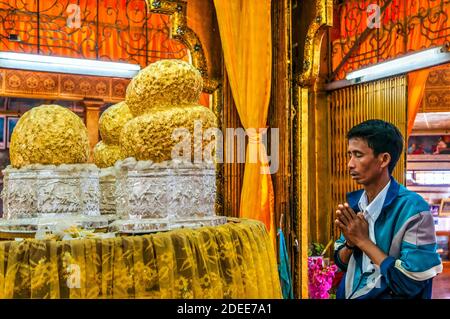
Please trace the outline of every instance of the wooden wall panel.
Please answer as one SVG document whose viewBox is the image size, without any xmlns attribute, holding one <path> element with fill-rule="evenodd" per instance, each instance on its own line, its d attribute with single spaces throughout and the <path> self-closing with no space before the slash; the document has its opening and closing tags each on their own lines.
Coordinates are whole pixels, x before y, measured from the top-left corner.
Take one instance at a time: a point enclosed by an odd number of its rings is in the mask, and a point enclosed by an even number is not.
<svg viewBox="0 0 450 319">
<path fill-rule="evenodd" d="M 426 82 L 424 96 L 418 113 L 441 112 L 450 112 L 450 64 L 445 64 L 445 65 L 433 68 L 430 72 Z"/>
<path fill-rule="evenodd" d="M 234 155 L 235 157 L 233 161 L 232 161 L 224 156 L 225 162 L 223 166 L 223 214 L 226 216 L 235 217 L 239 217 L 240 197 L 243 180 L 245 164 L 243 163 L 237 163 L 236 149 L 236 138 L 235 140 Z M 226 133 L 226 128 L 243 128 L 233 98 L 225 67 L 223 69 L 224 76 L 223 85 L 223 109 L 221 118 L 222 126 L 222 131 L 224 135 L 224 150 L 227 150 Z"/>
<path fill-rule="evenodd" d="M 291 140 L 290 136 L 291 128 L 290 118 L 291 110 L 291 72 L 289 52 L 289 19 L 288 4 L 286 0 L 272 2 L 272 24 L 273 30 L 272 35 L 273 51 L 272 78 L 271 97 L 268 116 L 269 128 L 278 128 L 278 170 L 272 176 L 275 198 L 275 203 L 274 210 L 276 227 L 279 227 L 282 220 L 282 228 L 288 241 L 291 234 L 291 220 L 292 216 L 290 206 L 291 168 L 290 150 Z M 269 148 L 269 156 L 276 156 L 274 148 Z"/>
<path fill-rule="evenodd" d="M 335 219 L 334 211 L 337 204 L 345 201 L 345 196 L 347 192 L 353 191 L 361 188 L 350 177 L 347 167 L 348 158 L 347 153 L 348 142 L 346 139 L 346 135 L 350 128 L 363 121 L 370 119 L 380 119 L 388 121 L 397 126 L 405 138 L 406 134 L 407 122 L 406 118 L 407 112 L 407 97 L 406 76 L 401 76 L 353 86 L 334 91 L 330 95 L 331 148 L 331 154 L 332 162 L 331 166 L 332 202 L 333 211 L 331 220 Z M 403 152 L 393 173 L 394 178 L 399 182 L 404 184 L 406 175 L 405 170 L 405 152 Z M 335 238 L 339 234 L 336 228 L 332 225 Z"/>
</svg>

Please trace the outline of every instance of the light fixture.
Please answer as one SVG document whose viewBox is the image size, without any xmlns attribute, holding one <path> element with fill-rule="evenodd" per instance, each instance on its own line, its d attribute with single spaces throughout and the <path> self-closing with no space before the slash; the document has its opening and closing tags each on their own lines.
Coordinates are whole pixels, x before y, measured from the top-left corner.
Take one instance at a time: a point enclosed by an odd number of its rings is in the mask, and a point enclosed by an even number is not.
<svg viewBox="0 0 450 319">
<path fill-rule="evenodd" d="M 408 54 L 364 68 L 355 71 L 350 73 L 346 76 L 346 80 L 351 81 L 352 84 L 370 81 L 402 74 L 421 69 L 434 66 L 445 63 L 450 62 L 450 53 L 447 46 L 440 46 Z"/>
<path fill-rule="evenodd" d="M 21 40 L 19 35 L 17 34 L 12 33 L 8 35 L 8 40 L 14 42 L 20 42 Z"/>
<path fill-rule="evenodd" d="M 0 68 L 5 68 L 62 73 L 99 76 L 113 77 L 130 78 L 134 77 L 140 70 L 140 66 L 136 64 L 113 62 L 85 59 L 81 59 L 58 57 L 41 55 L 7 52 L 0 52 Z"/>
</svg>

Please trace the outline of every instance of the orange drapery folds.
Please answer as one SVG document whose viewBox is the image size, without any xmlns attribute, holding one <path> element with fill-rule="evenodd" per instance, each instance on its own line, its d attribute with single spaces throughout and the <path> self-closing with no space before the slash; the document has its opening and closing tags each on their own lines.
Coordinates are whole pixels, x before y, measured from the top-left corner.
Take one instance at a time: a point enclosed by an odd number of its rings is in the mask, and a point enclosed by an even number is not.
<svg viewBox="0 0 450 319">
<path fill-rule="evenodd" d="M 414 125 L 415 119 L 422 101 L 425 89 L 425 84 L 429 74 L 430 69 L 425 69 L 408 73 L 408 116 L 407 131 L 408 137 L 411 133 Z"/>
<path fill-rule="evenodd" d="M 261 134 L 265 131 L 270 96 L 272 52 L 271 47 L 271 0 L 252 1 L 244 0 L 214 0 L 226 67 L 234 100 L 242 123 L 249 137 L 249 142 L 247 148 L 245 170 L 240 203 L 240 216 L 263 221 L 271 234 L 273 240 L 275 240 L 275 231 L 273 211 L 274 194 L 269 170 L 266 150 L 261 141 Z"/>
<path fill-rule="evenodd" d="M 0 18 L 3 22 L 0 31 L 1 38 L 0 45 L 0 51 L 8 51 L 68 57 L 128 62 L 139 64 L 144 67 L 150 63 L 162 59 L 173 58 L 188 61 L 187 47 L 182 43 L 169 37 L 170 19 L 169 15 L 150 13 L 146 9 L 146 0 L 127 1 L 123 0 L 70 0 L 62 1 L 28 0 L 17 1 L 13 0 L 5 0 L 0 3 Z M 19 36 L 20 42 L 8 41 L 9 34 L 15 34 Z M 38 8 L 40 13 L 38 21 L 37 14 Z"/>
<path fill-rule="evenodd" d="M 450 5 L 443 5 L 443 1 L 413 0 L 393 0 L 381 16 L 379 28 L 374 28 L 370 34 L 359 46 L 352 56 L 338 72 L 336 79 L 343 79 L 349 72 L 412 52 L 443 45 L 450 40 Z M 345 56 L 353 46 L 355 42 L 368 27 L 369 15 L 374 14 L 367 10 L 368 6 L 377 3 L 371 0 L 356 0 L 354 1 L 346 1 L 340 8 L 339 22 L 334 31 L 332 64 L 334 71 Z M 430 69 L 412 72 L 408 74 L 408 135 L 411 133 L 415 119 L 423 97 L 426 82 Z"/>
<path fill-rule="evenodd" d="M 450 5 L 442 5 L 442 1 L 414 0 L 393 0 L 379 19 L 379 28 L 372 26 L 372 31 L 358 47 L 356 51 L 347 61 L 338 74 L 337 79 L 343 79 L 346 74 L 354 70 L 402 55 L 411 52 L 442 45 L 450 40 Z M 370 28 L 368 23 L 377 21 L 369 18 L 375 13 L 368 10 L 369 6 L 377 3 L 372 0 L 346 1 L 340 8 L 338 21 L 333 32 L 333 49 L 332 62 L 334 71 L 363 32 Z"/>
</svg>

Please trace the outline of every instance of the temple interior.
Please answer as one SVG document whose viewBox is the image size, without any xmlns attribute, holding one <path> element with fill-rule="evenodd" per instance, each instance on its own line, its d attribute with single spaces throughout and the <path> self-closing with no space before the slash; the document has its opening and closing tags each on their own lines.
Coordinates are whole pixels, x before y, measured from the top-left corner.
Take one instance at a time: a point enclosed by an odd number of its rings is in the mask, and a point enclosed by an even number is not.
<svg viewBox="0 0 450 319">
<path fill-rule="evenodd" d="M 367 187 L 349 174 L 349 131 L 360 122 L 377 119 L 392 123 L 402 135 L 403 148 L 391 178 L 421 197 L 431 214 L 426 243 L 435 245 L 431 250 L 441 262 L 429 298 L 450 299 L 450 18 L 450 2 L 443 0 L 372 0 L 258 0 L 3 0 L 0 9 L 0 298 L 105 299 L 120 298 L 207 299 L 334 299 L 345 272 L 336 268 L 336 247 L 343 230 L 336 225 L 338 205 L 347 201 L 348 193 Z M 312 265 L 330 273 L 328 288 L 315 286 Z M 403 258 L 386 248 L 382 252 L 386 257 Z"/>
</svg>

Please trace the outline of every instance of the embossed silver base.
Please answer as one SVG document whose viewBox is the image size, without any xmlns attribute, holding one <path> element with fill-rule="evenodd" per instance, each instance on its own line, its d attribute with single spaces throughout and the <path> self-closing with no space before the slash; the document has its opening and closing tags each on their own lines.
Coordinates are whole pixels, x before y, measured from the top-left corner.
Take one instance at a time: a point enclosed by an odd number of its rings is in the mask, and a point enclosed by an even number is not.
<svg viewBox="0 0 450 319">
<path fill-rule="evenodd" d="M 178 219 L 182 220 L 209 217 L 213 217 L 215 213 L 216 183 L 215 165 L 211 163 L 194 163 L 175 160 L 159 163 L 154 163 L 150 161 L 137 161 L 133 158 L 129 158 L 116 162 L 115 167 L 117 172 L 116 191 L 117 214 L 124 219 Z"/>
<path fill-rule="evenodd" d="M 109 225 L 109 219 L 105 216 L 82 216 L 79 220 L 83 229 L 107 229 Z"/>
<path fill-rule="evenodd" d="M 35 233 L 38 229 L 38 218 L 25 218 L 23 219 L 13 219 L 15 220 L 0 219 L 0 232 L 7 233 L 17 233 L 30 234 Z"/>
<path fill-rule="evenodd" d="M 156 219 L 142 219 L 138 220 L 134 219 L 122 220 L 117 220 L 109 225 L 109 232 L 116 232 L 126 234 L 141 234 L 172 230 L 184 228 L 190 228 L 195 229 L 206 226 L 218 226 L 227 223 L 227 217 L 223 216 L 215 216 L 213 217 L 207 217 L 190 219 L 178 220 Z"/>
<path fill-rule="evenodd" d="M 109 232 L 116 232 L 126 234 L 140 234 L 156 232 L 162 231 L 166 231 L 170 230 L 169 225 L 167 219 L 143 219 L 139 220 L 117 220 L 109 225 Z"/>
<path fill-rule="evenodd" d="M 217 226 L 222 225 L 227 223 L 227 217 L 223 216 L 216 216 L 212 217 L 207 217 L 191 219 L 177 220 L 171 221 L 170 226 L 171 230 L 175 229 L 186 228 L 195 228 L 193 229 L 199 228 L 205 226 Z"/>
<path fill-rule="evenodd" d="M 106 219 L 108 221 L 108 225 L 109 224 L 121 218 L 116 214 L 102 214 L 101 217 Z"/>
<path fill-rule="evenodd" d="M 37 218 L 54 215 L 67 214 L 77 215 L 81 213 L 87 216 L 100 216 L 100 209 L 99 170 L 94 164 L 63 164 L 58 166 L 50 165 L 42 165 L 36 164 L 17 169 L 10 166 L 3 170 L 4 178 L 4 187 L 2 191 L 3 205 L 3 217 L 6 219 L 22 219 Z"/>
<path fill-rule="evenodd" d="M 109 223 L 107 218 L 100 216 L 85 216 L 81 215 L 57 214 L 57 216 L 51 216 L 49 213 L 46 217 L 14 219 L 0 219 L 0 232 L 23 233 L 28 234 L 37 232 L 40 228 L 53 229 L 59 225 L 78 226 L 84 229 L 90 230 L 107 229 Z"/>
</svg>

